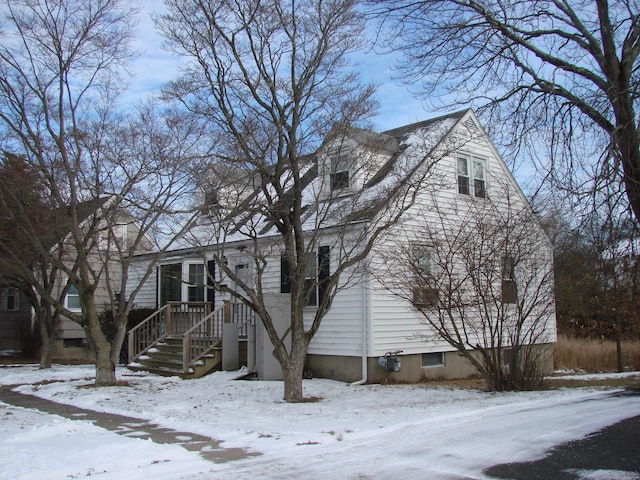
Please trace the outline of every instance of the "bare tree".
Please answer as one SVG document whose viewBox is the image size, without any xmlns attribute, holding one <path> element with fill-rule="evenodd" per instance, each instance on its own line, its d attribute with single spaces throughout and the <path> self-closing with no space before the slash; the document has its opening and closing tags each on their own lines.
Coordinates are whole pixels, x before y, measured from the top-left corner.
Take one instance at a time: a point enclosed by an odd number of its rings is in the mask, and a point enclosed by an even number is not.
<svg viewBox="0 0 640 480">
<path fill-rule="evenodd" d="M 50 368 L 59 322 L 59 313 L 37 293 L 38 289 L 33 286 L 40 283 L 40 288 L 54 295 L 55 279 L 59 273 L 58 269 L 39 253 L 41 244 L 47 244 L 52 247 L 57 243 L 55 232 L 61 231 L 61 227 L 56 221 L 56 212 L 48 202 L 47 189 L 38 171 L 18 157 L 6 153 L 0 168 L 0 209 L 3 213 L 0 231 L 0 263 L 3 284 L 16 288 L 28 299 L 36 314 L 36 325 L 42 341 L 40 356 L 40 368 Z"/>
<path fill-rule="evenodd" d="M 409 231 L 413 242 L 399 245 L 391 244 L 392 251 L 400 251 L 399 260 L 388 252 L 382 255 L 386 268 L 379 270 L 380 281 L 394 294 L 408 301 L 423 317 L 427 330 L 415 336 L 426 341 L 444 341 L 459 352 L 482 376 L 491 391 L 538 388 L 541 384 L 551 353 L 538 345 L 555 340 L 554 320 L 553 262 L 551 246 L 531 210 L 513 190 L 503 197 L 474 202 L 434 201 L 435 211 L 425 212 L 424 220 Z M 492 191 L 499 190 L 494 183 Z"/>
<path fill-rule="evenodd" d="M 408 180 L 409 171 L 397 172 L 393 182 L 383 182 L 370 177 L 391 154 L 385 150 L 393 139 L 356 128 L 373 112 L 372 87 L 359 85 L 356 75 L 347 71 L 347 55 L 362 46 L 363 21 L 351 0 L 329 1 L 168 1 L 169 13 L 157 21 L 175 51 L 193 60 L 168 92 L 219 133 L 216 162 L 210 168 L 209 186 L 214 193 L 211 223 L 203 226 L 193 240 L 204 246 L 213 245 L 213 258 L 223 278 L 216 287 L 250 306 L 262 322 L 284 375 L 284 400 L 291 402 L 301 401 L 304 363 L 310 344 L 338 291 L 357 278 L 357 265 L 367 256 L 378 235 L 394 223 L 415 198 L 415 183 L 429 176 L 429 149 L 422 154 L 415 176 Z M 279 329 L 269 304 L 275 265 L 280 267 L 281 289 L 288 301 L 286 329 Z M 370 188 L 348 195 L 338 195 L 332 187 L 349 186 L 348 170 Z M 232 250 L 246 256 L 251 276 L 246 276 L 246 269 L 236 270 L 225 261 Z M 328 166 L 330 153 L 358 170 Z"/>
<path fill-rule="evenodd" d="M 558 317 L 563 333 L 584 337 L 613 339 L 617 342 L 618 370 L 623 371 L 621 338 L 637 335 L 638 315 L 638 269 L 639 265 L 638 244 L 638 226 L 628 206 L 622 189 L 604 188 L 593 196 L 597 208 L 584 208 L 581 214 L 572 213 L 571 220 L 566 222 L 555 243 L 556 289 Z"/>
<path fill-rule="evenodd" d="M 503 142 L 515 148 L 526 148 L 527 155 L 539 161 L 544 178 L 554 181 L 554 188 L 566 188 L 579 193 L 593 189 L 603 182 L 622 182 L 629 202 L 636 218 L 640 218 L 640 139 L 636 109 L 638 98 L 638 55 L 640 51 L 640 11 L 636 2 L 598 0 L 594 2 L 549 0 L 541 1 L 504 0 L 493 1 L 457 0 L 388 0 L 384 2 L 372 2 L 375 10 L 392 30 L 393 46 L 405 54 L 401 72 L 406 83 L 415 86 L 424 97 L 442 105 L 473 104 L 480 114 L 486 114 L 485 124 L 497 126 L 492 136 L 505 135 Z"/>
<path fill-rule="evenodd" d="M 115 367 L 126 327 L 126 318 L 138 289 L 132 288 L 127 299 L 123 293 L 128 279 L 129 257 L 133 252 L 146 250 L 175 236 L 174 225 L 189 225 L 189 214 L 182 197 L 192 186 L 190 162 L 195 160 L 193 137 L 199 134 L 193 123 L 177 115 L 161 117 L 157 108 L 146 106 L 125 115 L 116 115 L 113 103 L 123 85 L 120 76 L 131 53 L 129 46 L 136 10 L 117 0 L 100 0 L 93 2 L 70 0 L 40 2 L 26 0 L 5 2 L 0 51 L 0 122 L 5 149 L 21 157 L 39 173 L 46 187 L 46 197 L 51 206 L 56 224 L 53 243 L 38 235 L 38 231 L 32 228 L 30 233 L 38 255 L 60 272 L 55 293 L 46 289 L 43 282 L 34 282 L 38 294 L 57 311 L 81 325 L 96 356 L 96 385 L 115 384 Z M 110 308 L 116 321 L 116 338 L 112 342 L 104 333 L 99 316 L 102 308 Z M 71 285 L 78 290 L 81 313 L 65 307 L 64 297 Z M 186 219 L 173 217 L 181 211 L 187 215 Z M 33 224 L 23 219 L 22 225 L 26 228 Z"/>
<path fill-rule="evenodd" d="M 96 172 L 107 172 L 98 182 L 86 184 L 98 191 L 108 200 L 100 203 L 98 210 L 100 219 L 96 244 L 92 253 L 92 273 L 94 281 L 106 288 L 105 304 L 101 307 L 109 312 L 115 327 L 114 338 L 108 340 L 111 364 L 117 364 L 127 328 L 127 319 L 137 295 L 155 268 L 160 258 L 192 223 L 199 213 L 193 204 L 196 186 L 194 175 L 206 154 L 209 139 L 203 138 L 203 130 L 191 117 L 170 109 L 160 108 L 154 100 L 138 106 L 134 112 L 104 126 L 99 142 L 87 146 L 87 151 Z M 146 252 L 147 264 L 142 271 L 132 266 L 133 255 Z M 102 336 L 105 326 L 101 325 Z"/>
</svg>

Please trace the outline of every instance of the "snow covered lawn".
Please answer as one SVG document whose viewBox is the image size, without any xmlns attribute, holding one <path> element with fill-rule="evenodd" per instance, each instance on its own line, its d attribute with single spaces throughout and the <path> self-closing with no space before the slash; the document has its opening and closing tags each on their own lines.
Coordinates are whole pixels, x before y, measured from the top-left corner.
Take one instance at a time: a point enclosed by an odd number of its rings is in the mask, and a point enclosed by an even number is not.
<svg viewBox="0 0 640 480">
<path fill-rule="evenodd" d="M 47 372 L 29 365 L 0 368 L 0 383 L 6 385 L 20 384 L 19 391 L 83 408 L 146 419 L 169 428 L 206 435 L 223 441 L 225 447 L 242 447 L 261 455 L 217 465 L 176 445 L 163 445 L 140 439 L 124 437 L 81 420 L 70 420 L 0 403 L 0 479 L 60 479 L 94 477 L 101 479 L 263 479 L 376 479 L 397 478 L 408 479 L 487 478 L 481 471 L 494 464 L 537 459 L 550 447 L 574 439 L 640 413 L 640 396 L 615 396 L 612 391 L 593 388 L 563 389 L 553 391 L 498 394 L 425 385 L 379 385 L 349 386 L 341 382 L 319 379 L 304 381 L 305 395 L 319 400 L 300 404 L 283 403 L 281 382 L 228 381 L 229 374 L 214 374 L 199 380 L 181 380 L 119 370 L 119 377 L 127 386 L 92 388 L 94 369 L 89 366 L 56 366 Z"/>
</svg>

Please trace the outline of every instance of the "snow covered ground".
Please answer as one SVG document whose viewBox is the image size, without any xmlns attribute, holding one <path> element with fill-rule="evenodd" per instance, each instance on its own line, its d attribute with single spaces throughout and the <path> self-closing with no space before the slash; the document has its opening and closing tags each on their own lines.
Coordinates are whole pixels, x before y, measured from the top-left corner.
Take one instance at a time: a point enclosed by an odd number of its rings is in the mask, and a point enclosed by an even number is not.
<svg viewBox="0 0 640 480">
<path fill-rule="evenodd" d="M 88 409 L 142 418 L 176 430 L 197 433 L 219 439 L 227 447 L 241 447 L 261 455 L 217 465 L 182 447 L 122 436 L 82 420 L 72 420 L 0 403 L 0 479 L 74 479 L 92 476 L 101 479 L 300 479 L 416 479 L 487 478 L 482 470 L 495 464 L 540 459 L 548 448 L 578 438 L 629 417 L 640 415 L 640 396 L 615 396 L 612 391 L 593 388 L 563 389 L 553 391 L 498 394 L 425 385 L 376 385 L 354 386 L 323 379 L 304 380 L 305 395 L 319 400 L 300 404 L 286 404 L 282 400 L 281 382 L 229 381 L 229 375 L 222 373 L 187 381 L 119 370 L 119 377 L 127 386 L 92 388 L 94 369 L 89 366 L 59 366 L 43 371 L 32 365 L 0 368 L 0 384 L 7 385 L 20 384 L 19 391 Z M 636 479 L 638 475 L 621 472 L 585 472 L 585 478 L 605 478 Z"/>
</svg>

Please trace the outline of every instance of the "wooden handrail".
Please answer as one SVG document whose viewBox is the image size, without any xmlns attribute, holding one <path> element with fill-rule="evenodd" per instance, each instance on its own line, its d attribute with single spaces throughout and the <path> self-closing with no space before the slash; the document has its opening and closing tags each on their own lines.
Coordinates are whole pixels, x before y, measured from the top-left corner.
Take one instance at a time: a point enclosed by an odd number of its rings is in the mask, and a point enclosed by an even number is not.
<svg viewBox="0 0 640 480">
<path fill-rule="evenodd" d="M 240 337 L 246 337 L 247 325 L 252 324 L 254 316 L 249 307 L 243 304 L 226 301 L 221 307 L 211 312 L 211 304 L 204 302 L 169 302 L 128 332 L 129 347 L 128 345 L 129 362 L 133 362 L 155 345 L 169 335 L 182 335 L 183 348 L 182 369 L 187 374 L 192 365 L 209 353 L 218 345 L 222 338 L 223 323 L 238 323 L 240 330 Z"/>
<path fill-rule="evenodd" d="M 152 345 L 166 334 L 166 316 L 169 306 L 165 305 L 149 316 L 139 324 L 132 328 L 128 333 L 128 359 L 130 363 L 135 360 L 149 349 Z M 157 322 L 156 320 L 164 316 L 164 322 Z M 162 326 L 162 332 L 158 327 Z"/>
<path fill-rule="evenodd" d="M 211 351 L 222 338 L 222 324 L 224 320 L 225 304 L 209 314 L 199 322 L 183 333 L 183 371 L 187 374 L 192 364 Z"/>
</svg>

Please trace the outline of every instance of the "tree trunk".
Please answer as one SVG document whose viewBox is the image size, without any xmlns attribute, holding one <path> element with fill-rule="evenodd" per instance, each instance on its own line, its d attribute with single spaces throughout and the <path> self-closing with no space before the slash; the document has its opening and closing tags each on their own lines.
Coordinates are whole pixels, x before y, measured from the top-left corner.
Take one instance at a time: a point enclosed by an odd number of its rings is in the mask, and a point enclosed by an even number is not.
<svg viewBox="0 0 640 480">
<path fill-rule="evenodd" d="M 53 355 L 55 349 L 56 335 L 56 316 L 54 316 L 50 310 L 50 307 L 42 307 L 40 312 L 37 316 L 38 326 L 42 342 L 40 354 L 40 360 L 39 369 L 47 369 L 52 367 Z"/>
<path fill-rule="evenodd" d="M 290 355 L 283 359 L 279 359 L 283 373 L 284 381 L 284 401 L 291 403 L 298 403 L 304 400 L 302 383 L 303 379 L 304 368 L 308 347 L 308 342 L 305 337 L 302 328 L 297 333 L 300 337 L 292 341 L 291 351 Z M 296 333 L 292 334 L 295 338 Z"/>
<path fill-rule="evenodd" d="M 125 317 L 123 318 L 117 317 L 115 321 L 116 322 L 115 329 L 115 333 L 113 341 L 111 347 L 111 360 L 115 366 L 120 363 L 120 354 L 122 347 L 127 331 L 127 318 Z"/>
<path fill-rule="evenodd" d="M 86 318 L 85 332 L 90 343 L 95 352 L 96 364 L 96 386 L 112 386 L 116 384 L 115 364 L 112 360 L 111 355 L 111 344 L 102 330 L 98 316 L 92 296 L 87 303 L 85 312 L 87 319 Z"/>
<path fill-rule="evenodd" d="M 284 381 L 284 401 L 291 403 L 299 403 L 304 400 L 302 382 L 304 366 L 304 360 L 300 366 L 297 362 L 291 362 L 289 368 L 283 369 Z"/>
<path fill-rule="evenodd" d="M 51 368 L 53 359 L 53 353 L 55 349 L 55 342 L 56 340 L 54 334 L 46 337 L 42 334 L 42 344 L 40 358 L 39 369 L 46 369 Z"/>
<path fill-rule="evenodd" d="M 617 365 L 617 369 L 618 373 L 622 373 L 624 371 L 623 358 L 622 352 L 621 337 L 619 330 L 617 330 L 616 333 L 616 343 Z"/>
<path fill-rule="evenodd" d="M 116 374 L 115 363 L 111 360 L 110 349 L 108 348 L 96 348 L 96 386 L 112 386 L 116 384 Z"/>
</svg>

